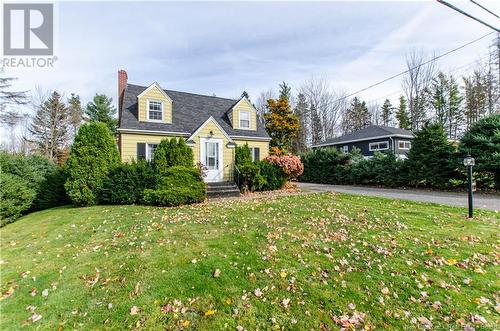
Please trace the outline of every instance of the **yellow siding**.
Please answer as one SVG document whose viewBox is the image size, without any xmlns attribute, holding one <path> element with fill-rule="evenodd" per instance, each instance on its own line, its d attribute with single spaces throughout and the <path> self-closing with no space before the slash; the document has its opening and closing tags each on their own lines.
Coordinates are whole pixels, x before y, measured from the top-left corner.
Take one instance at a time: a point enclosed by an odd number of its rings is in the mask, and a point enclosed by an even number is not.
<svg viewBox="0 0 500 331">
<path fill-rule="evenodd" d="M 269 142 L 267 141 L 252 141 L 238 140 L 234 140 L 235 143 L 239 146 L 243 146 L 246 142 L 250 148 L 260 148 L 260 158 L 261 160 L 268 156 L 269 154 Z"/>
<path fill-rule="evenodd" d="M 203 127 L 193 139 L 196 144 L 192 147 L 193 149 L 194 161 L 196 165 L 200 160 L 200 138 L 205 138 L 210 137 L 215 138 L 219 138 L 223 140 L 223 164 L 224 168 L 223 177 L 224 180 L 232 180 L 231 175 L 233 165 L 234 161 L 234 148 L 232 149 L 227 147 L 227 144 L 229 141 L 218 127 L 211 121 Z M 213 136 L 209 135 L 211 130 L 213 132 Z"/>
<path fill-rule="evenodd" d="M 137 143 L 153 143 L 157 144 L 164 139 L 169 139 L 173 137 L 165 136 L 151 135 L 129 134 L 124 134 L 120 134 L 121 144 L 121 158 L 123 162 L 130 162 L 137 159 Z"/>
<path fill-rule="evenodd" d="M 239 129 L 239 111 L 248 111 L 250 114 L 250 129 L 244 129 L 247 130 L 251 130 L 256 131 L 257 127 L 257 116 L 256 112 L 253 107 L 249 102 L 244 99 L 234 107 L 232 112 L 233 128 L 238 129 Z"/>
<path fill-rule="evenodd" d="M 147 121 L 147 100 L 159 101 L 163 102 L 163 119 L 164 123 L 172 123 L 172 102 L 166 98 L 160 89 L 156 86 L 152 87 L 147 93 L 140 97 L 138 101 L 138 109 L 139 121 Z"/>
</svg>

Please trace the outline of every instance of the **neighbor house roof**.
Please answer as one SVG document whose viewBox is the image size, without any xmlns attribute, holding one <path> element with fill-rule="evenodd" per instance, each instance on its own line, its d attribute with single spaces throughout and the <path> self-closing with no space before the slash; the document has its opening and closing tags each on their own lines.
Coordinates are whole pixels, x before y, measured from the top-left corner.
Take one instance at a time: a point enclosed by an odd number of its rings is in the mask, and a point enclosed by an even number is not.
<svg viewBox="0 0 500 331">
<path fill-rule="evenodd" d="M 350 142 L 370 140 L 378 138 L 393 137 L 414 138 L 413 132 L 409 130 L 385 126 L 372 125 L 356 131 L 354 131 L 345 135 L 329 139 L 312 147 L 322 146 L 337 145 Z"/>
<path fill-rule="evenodd" d="M 137 96 L 143 92 L 148 87 L 129 84 L 128 83 L 124 91 L 123 106 L 120 121 L 120 129 L 125 130 L 139 130 L 169 132 L 182 134 L 188 136 L 195 131 L 208 119 L 212 116 L 229 136 L 238 137 L 256 137 L 269 138 L 269 137 L 262 123 L 257 119 L 257 131 L 235 129 L 234 130 L 228 117 L 228 113 L 239 100 L 168 90 L 163 90 L 172 100 L 172 123 L 163 123 L 140 121 L 138 119 L 138 103 Z"/>
</svg>

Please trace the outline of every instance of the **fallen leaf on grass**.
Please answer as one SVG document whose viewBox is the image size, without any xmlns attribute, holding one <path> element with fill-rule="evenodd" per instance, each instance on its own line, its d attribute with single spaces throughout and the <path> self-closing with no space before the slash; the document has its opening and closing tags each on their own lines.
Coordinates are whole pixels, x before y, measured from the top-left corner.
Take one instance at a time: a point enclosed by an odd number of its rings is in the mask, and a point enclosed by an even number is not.
<svg viewBox="0 0 500 331">
<path fill-rule="evenodd" d="M 206 311 L 204 315 L 205 317 L 213 315 L 216 313 L 216 310 L 208 309 L 210 310 Z"/>
<path fill-rule="evenodd" d="M 35 322 L 39 321 L 42 317 L 41 315 L 34 313 L 28 318 L 28 321 L 30 321 L 34 323 Z"/>
<path fill-rule="evenodd" d="M 213 272 L 213 277 L 216 278 L 218 278 L 220 276 L 221 270 L 219 269 L 215 269 L 214 274 Z"/>
<path fill-rule="evenodd" d="M 44 289 L 42 292 L 42 296 L 44 297 L 48 297 L 49 293 L 49 290 L 48 289 Z"/>
<path fill-rule="evenodd" d="M 133 315 L 137 315 L 139 312 L 139 308 L 137 306 L 133 306 L 130 310 L 130 314 Z"/>
</svg>

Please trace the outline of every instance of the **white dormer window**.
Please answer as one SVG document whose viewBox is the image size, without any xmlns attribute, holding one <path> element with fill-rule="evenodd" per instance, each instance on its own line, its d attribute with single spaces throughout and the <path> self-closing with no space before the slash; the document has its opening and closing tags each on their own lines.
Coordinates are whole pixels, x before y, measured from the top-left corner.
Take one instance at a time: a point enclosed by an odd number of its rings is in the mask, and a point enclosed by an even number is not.
<svg viewBox="0 0 500 331">
<path fill-rule="evenodd" d="M 243 129 L 249 129 L 250 127 L 250 113 L 247 111 L 240 111 L 239 116 L 239 127 Z"/>
<path fill-rule="evenodd" d="M 159 101 L 148 100 L 148 104 L 147 111 L 148 109 L 147 115 L 147 119 L 150 121 L 163 121 L 163 102 Z"/>
</svg>

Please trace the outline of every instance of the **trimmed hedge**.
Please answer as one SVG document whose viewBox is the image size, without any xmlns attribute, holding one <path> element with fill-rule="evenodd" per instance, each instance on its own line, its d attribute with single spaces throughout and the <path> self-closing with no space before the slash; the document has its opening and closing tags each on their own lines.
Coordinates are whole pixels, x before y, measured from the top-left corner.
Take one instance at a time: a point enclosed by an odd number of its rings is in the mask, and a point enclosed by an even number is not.
<svg viewBox="0 0 500 331">
<path fill-rule="evenodd" d="M 333 148 L 321 148 L 304 153 L 300 155 L 302 163 L 304 164 L 304 171 L 299 178 L 300 181 L 309 182 L 331 184 L 345 184 L 349 183 L 349 173 L 351 162 L 350 156 Z"/>
<path fill-rule="evenodd" d="M 34 155 L 29 156 L 0 152 L 0 226 L 14 221 L 25 213 L 31 210 L 38 210 L 64 204 L 68 202 L 64 189 L 64 181 L 65 175 L 64 170 L 54 164 L 53 162 L 42 156 Z"/>
<path fill-rule="evenodd" d="M 146 160 L 141 160 L 137 162 L 133 161 L 132 163 L 123 163 L 111 169 L 103 184 L 103 188 L 101 192 L 100 201 L 106 204 L 138 204 L 142 202 L 143 194 L 143 190 L 154 188 L 155 180 L 154 172 L 150 164 Z"/>
<path fill-rule="evenodd" d="M 167 206 L 177 206 L 181 205 L 201 202 L 206 199 L 206 184 L 203 182 L 199 172 L 195 167 L 174 166 L 164 170 L 162 176 L 157 182 L 155 189 L 145 189 L 143 193 L 143 202 L 150 205 Z"/>
<path fill-rule="evenodd" d="M 281 167 L 275 164 L 270 163 L 266 161 L 261 161 L 257 163 L 260 170 L 260 175 L 263 177 L 264 183 L 260 186 L 260 190 L 266 191 L 271 190 L 276 190 L 280 189 L 284 186 L 287 181 L 287 176 L 284 172 Z"/>
</svg>

